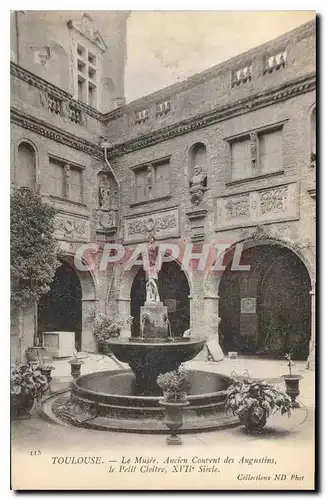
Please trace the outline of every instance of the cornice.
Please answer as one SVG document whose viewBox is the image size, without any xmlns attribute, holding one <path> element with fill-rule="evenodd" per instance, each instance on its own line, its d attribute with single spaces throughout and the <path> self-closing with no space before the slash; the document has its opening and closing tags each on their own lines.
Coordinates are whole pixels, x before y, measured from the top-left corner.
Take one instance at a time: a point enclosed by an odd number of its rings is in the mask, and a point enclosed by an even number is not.
<svg viewBox="0 0 326 500">
<path fill-rule="evenodd" d="M 313 73 L 285 84 L 245 98 L 216 108 L 212 111 L 195 116 L 171 125 L 115 145 L 107 151 L 109 158 L 123 155 L 188 133 L 236 116 L 300 95 L 315 89 L 316 85 L 316 75 Z M 15 108 L 11 108 L 11 121 L 23 127 L 55 141 L 69 146 L 103 160 L 103 150 L 96 144 L 81 138 L 22 112 Z M 65 95 L 70 95 L 46 82 L 46 85 Z M 12 64 L 15 71 L 23 68 Z M 25 76 L 28 72 L 24 68 L 21 74 Z M 30 74 L 36 81 L 41 79 Z M 98 116 L 105 116 L 98 112 Z"/>
<path fill-rule="evenodd" d="M 289 82 L 276 88 L 269 89 L 264 92 L 238 100 L 230 104 L 218 107 L 211 111 L 182 121 L 172 125 L 141 136 L 126 141 L 115 145 L 108 150 L 108 157 L 110 158 L 132 152 L 170 139 L 208 126 L 233 117 L 250 112 L 258 109 L 296 96 L 314 90 L 316 86 L 316 74 L 312 73 L 294 81 Z"/>
<path fill-rule="evenodd" d="M 10 62 L 10 69 L 12 75 L 42 91 L 48 93 L 53 96 L 63 100 L 71 103 L 76 108 L 84 112 L 88 115 L 98 120 L 99 121 L 103 121 L 105 115 L 98 111 L 94 108 L 86 104 L 81 102 L 74 99 L 71 94 L 50 83 L 26 69 L 19 65 L 13 62 Z"/>
<path fill-rule="evenodd" d="M 47 123 L 39 119 L 26 114 L 11 106 L 11 111 L 10 116 L 11 122 L 26 129 L 36 133 L 42 136 L 75 149 L 81 151 L 98 159 L 104 159 L 103 149 L 94 143 L 81 138 Z"/>
</svg>

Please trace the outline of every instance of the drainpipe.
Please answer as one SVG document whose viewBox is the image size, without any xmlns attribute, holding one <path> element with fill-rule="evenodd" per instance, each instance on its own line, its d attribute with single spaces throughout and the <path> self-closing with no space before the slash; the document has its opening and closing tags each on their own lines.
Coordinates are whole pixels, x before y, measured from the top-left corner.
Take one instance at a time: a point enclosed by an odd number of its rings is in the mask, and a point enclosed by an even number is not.
<svg viewBox="0 0 326 500">
<path fill-rule="evenodd" d="M 102 147 L 104 151 L 104 156 L 105 162 L 117 185 L 118 191 L 118 211 L 117 230 L 117 234 L 119 237 L 120 225 L 121 203 L 121 196 L 120 192 L 121 188 L 120 183 L 108 159 L 107 153 L 107 149 L 112 147 L 112 143 L 108 142 L 104 142 L 100 144 L 100 147 Z M 107 305 L 109 294 L 110 294 L 114 279 L 114 275 L 113 273 L 112 278 L 107 290 L 105 304 L 105 313 L 107 309 Z"/>
<path fill-rule="evenodd" d="M 19 32 L 18 13 L 22 11 L 14 11 L 15 22 L 16 40 L 16 62 L 19 66 L 20 62 L 20 47 Z"/>
</svg>

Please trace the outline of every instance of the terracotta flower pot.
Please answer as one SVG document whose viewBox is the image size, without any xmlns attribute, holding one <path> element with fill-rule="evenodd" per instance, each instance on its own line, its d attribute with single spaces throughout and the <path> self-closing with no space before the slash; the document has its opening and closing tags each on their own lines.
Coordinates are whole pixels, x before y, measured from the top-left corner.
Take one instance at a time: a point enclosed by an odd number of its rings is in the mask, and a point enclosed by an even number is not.
<svg viewBox="0 0 326 500">
<path fill-rule="evenodd" d="M 81 360 L 70 360 L 69 363 L 71 366 L 71 374 L 74 379 L 78 378 L 80 376 L 81 372 L 81 365 L 85 363 Z"/>
<path fill-rule="evenodd" d="M 300 375 L 283 375 L 282 378 L 284 379 L 286 386 L 286 392 L 291 399 L 293 408 L 294 407 L 299 407 L 299 403 L 295 400 L 300 393 L 299 388 L 299 383 L 300 381 L 303 377 Z"/>
<path fill-rule="evenodd" d="M 181 445 L 182 441 L 181 437 L 177 435 L 177 431 L 182 428 L 183 424 L 183 416 L 184 408 L 190 404 L 189 401 L 177 401 L 173 402 L 171 401 L 167 402 L 163 399 L 159 401 L 159 404 L 165 407 L 166 416 L 165 419 L 165 423 L 171 433 L 166 440 L 167 445 Z"/>
</svg>

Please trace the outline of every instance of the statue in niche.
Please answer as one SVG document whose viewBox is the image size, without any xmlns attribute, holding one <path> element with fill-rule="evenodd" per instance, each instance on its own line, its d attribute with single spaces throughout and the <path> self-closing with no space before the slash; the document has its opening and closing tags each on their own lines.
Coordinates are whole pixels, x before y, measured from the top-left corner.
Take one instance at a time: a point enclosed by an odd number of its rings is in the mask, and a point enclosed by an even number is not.
<svg viewBox="0 0 326 500">
<path fill-rule="evenodd" d="M 102 181 L 99 187 L 99 204 L 100 208 L 110 208 L 111 195 L 111 191 L 110 186 L 107 182 Z"/>
<path fill-rule="evenodd" d="M 149 199 L 153 197 L 153 193 L 154 175 L 154 170 L 152 165 L 149 165 L 147 168 L 147 183 L 148 197 Z"/>
<path fill-rule="evenodd" d="M 158 271 L 157 264 L 158 246 L 156 242 L 153 234 L 150 234 L 148 240 L 148 268 L 147 272 L 146 293 L 146 302 L 160 302 L 160 298 L 159 296 L 157 283 L 158 281 Z"/>
<path fill-rule="evenodd" d="M 190 179 L 190 188 L 191 200 L 195 205 L 199 205 L 203 198 L 204 192 L 207 187 L 207 174 L 203 170 L 202 166 L 197 164 L 194 168 L 194 175 Z"/>
<path fill-rule="evenodd" d="M 256 167 L 258 159 L 258 137 L 256 132 L 252 132 L 250 135 L 250 144 L 249 142 L 250 148 L 250 153 L 251 165 L 254 167 Z"/>
</svg>

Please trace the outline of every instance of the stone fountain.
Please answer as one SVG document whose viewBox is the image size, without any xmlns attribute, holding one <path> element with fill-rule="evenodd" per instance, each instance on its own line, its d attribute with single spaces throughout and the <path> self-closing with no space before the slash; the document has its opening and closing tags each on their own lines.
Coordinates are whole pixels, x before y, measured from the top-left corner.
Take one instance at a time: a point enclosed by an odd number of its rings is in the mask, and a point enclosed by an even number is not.
<svg viewBox="0 0 326 500">
<path fill-rule="evenodd" d="M 157 374 L 178 369 L 182 363 L 192 359 L 204 348 L 206 340 L 194 337 L 174 337 L 170 327 L 167 308 L 160 300 L 157 284 L 157 273 L 154 267 L 150 265 L 147 277 L 146 290 L 146 300 L 140 311 L 140 336 L 135 338 L 119 338 L 108 341 L 108 345 L 116 359 L 129 365 L 130 369 L 113 370 L 82 375 L 71 383 L 71 392 L 60 396 L 48 406 L 48 417 L 50 412 L 72 424 L 89 428 L 150 433 L 167 433 L 164 423 L 164 411 L 159 403 L 162 394 L 156 382 Z M 209 430 L 238 424 L 237 418 L 227 417 L 223 410 L 227 387 L 230 383 L 230 377 L 206 371 L 188 370 L 189 387 L 188 396 L 189 405 L 186 414 L 182 432 L 189 432 Z"/>
<path fill-rule="evenodd" d="M 168 316 L 167 308 L 160 300 L 156 280 L 151 275 L 146 284 L 146 303 L 141 307 L 140 318 L 140 337 L 125 339 L 113 339 L 107 343 L 112 352 L 118 360 L 127 363 L 130 367 L 136 378 L 136 386 L 138 394 L 151 394 L 159 392 L 156 383 L 156 379 L 159 374 L 178 369 L 182 363 L 194 358 L 203 348 L 206 341 L 198 338 L 192 338 L 174 337 L 171 331 Z"/>
</svg>

